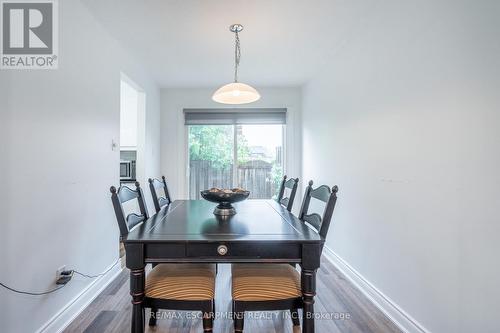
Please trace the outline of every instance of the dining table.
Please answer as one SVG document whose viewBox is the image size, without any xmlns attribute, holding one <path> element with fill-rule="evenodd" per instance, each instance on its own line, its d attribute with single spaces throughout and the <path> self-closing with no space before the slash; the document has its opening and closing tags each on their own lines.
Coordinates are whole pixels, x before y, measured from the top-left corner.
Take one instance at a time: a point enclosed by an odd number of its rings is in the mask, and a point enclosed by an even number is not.
<svg viewBox="0 0 500 333">
<path fill-rule="evenodd" d="M 143 333 L 145 320 L 142 302 L 145 295 L 145 268 L 146 264 L 176 263 L 287 263 L 300 265 L 303 306 L 302 333 L 314 333 L 314 299 L 316 295 L 316 272 L 320 265 L 320 258 L 324 239 L 276 201 L 272 200 L 250 199 L 234 204 L 236 215 L 222 216 L 213 214 L 215 204 L 204 200 L 175 200 L 131 231 L 123 240 L 126 251 L 126 265 L 130 272 L 130 293 L 132 300 L 132 312 L 131 333 Z"/>
</svg>

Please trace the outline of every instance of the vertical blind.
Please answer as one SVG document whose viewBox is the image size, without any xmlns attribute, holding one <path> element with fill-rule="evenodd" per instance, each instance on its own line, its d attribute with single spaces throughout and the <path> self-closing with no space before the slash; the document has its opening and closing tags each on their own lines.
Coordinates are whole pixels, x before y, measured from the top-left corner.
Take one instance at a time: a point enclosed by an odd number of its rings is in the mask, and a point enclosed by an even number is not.
<svg viewBox="0 0 500 333">
<path fill-rule="evenodd" d="M 236 108 L 234 109 L 184 109 L 185 125 L 218 125 L 241 124 L 286 124 L 286 108 Z"/>
</svg>

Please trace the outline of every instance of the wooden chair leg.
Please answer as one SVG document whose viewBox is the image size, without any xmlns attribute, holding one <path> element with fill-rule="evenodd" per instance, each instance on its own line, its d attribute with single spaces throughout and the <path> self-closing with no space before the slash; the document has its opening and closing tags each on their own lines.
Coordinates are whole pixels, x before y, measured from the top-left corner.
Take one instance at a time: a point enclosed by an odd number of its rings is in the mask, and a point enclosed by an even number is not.
<svg viewBox="0 0 500 333">
<path fill-rule="evenodd" d="M 299 316 L 298 309 L 291 309 L 290 311 L 291 315 L 292 323 L 293 321 L 293 326 L 300 326 L 300 320 Z"/>
<path fill-rule="evenodd" d="M 157 322 L 157 317 L 158 309 L 156 308 L 151 308 L 151 310 L 149 322 L 149 326 L 156 326 Z"/>
<path fill-rule="evenodd" d="M 244 322 L 244 312 L 238 312 L 234 314 L 234 328 L 235 332 L 243 332 Z"/>
<path fill-rule="evenodd" d="M 203 328 L 204 332 L 212 332 L 213 330 L 213 319 L 214 313 L 212 312 L 204 312 L 203 315 Z"/>
</svg>

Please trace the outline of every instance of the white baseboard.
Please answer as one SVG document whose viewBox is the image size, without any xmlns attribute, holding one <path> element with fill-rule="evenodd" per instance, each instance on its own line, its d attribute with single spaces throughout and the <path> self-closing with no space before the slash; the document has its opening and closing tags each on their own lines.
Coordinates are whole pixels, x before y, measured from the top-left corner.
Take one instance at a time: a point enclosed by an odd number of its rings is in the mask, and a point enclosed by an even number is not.
<svg viewBox="0 0 500 333">
<path fill-rule="evenodd" d="M 367 298 L 404 332 L 409 333 L 430 333 L 430 332 L 396 304 L 395 302 L 385 295 L 368 281 L 358 272 L 332 250 L 325 245 L 323 253 L 325 257 L 349 279 Z"/>
<path fill-rule="evenodd" d="M 120 261 L 116 261 L 112 266 L 108 267 L 109 271 L 104 275 L 94 280 L 83 290 L 77 295 L 62 309 L 56 314 L 39 329 L 36 333 L 58 333 L 63 331 L 87 306 L 122 272 Z"/>
</svg>

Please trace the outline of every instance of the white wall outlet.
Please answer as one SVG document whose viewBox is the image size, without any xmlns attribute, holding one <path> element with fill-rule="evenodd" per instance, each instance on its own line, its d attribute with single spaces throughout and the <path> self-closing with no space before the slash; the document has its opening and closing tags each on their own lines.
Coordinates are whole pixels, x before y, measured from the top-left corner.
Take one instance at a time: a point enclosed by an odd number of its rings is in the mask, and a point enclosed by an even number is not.
<svg viewBox="0 0 500 333">
<path fill-rule="evenodd" d="M 64 265 L 62 266 L 61 266 L 57 269 L 56 274 L 56 280 L 60 278 L 62 272 L 66 270 L 66 266 Z"/>
</svg>

